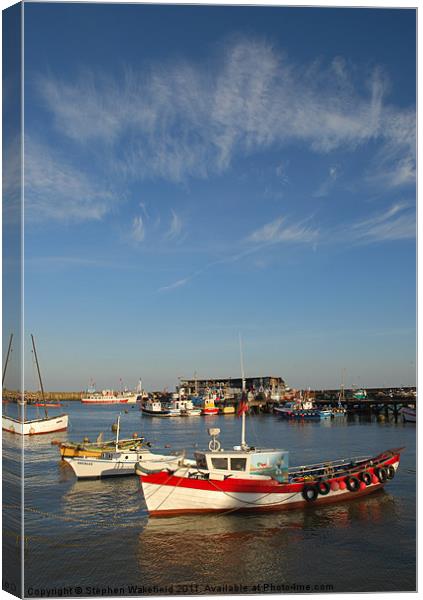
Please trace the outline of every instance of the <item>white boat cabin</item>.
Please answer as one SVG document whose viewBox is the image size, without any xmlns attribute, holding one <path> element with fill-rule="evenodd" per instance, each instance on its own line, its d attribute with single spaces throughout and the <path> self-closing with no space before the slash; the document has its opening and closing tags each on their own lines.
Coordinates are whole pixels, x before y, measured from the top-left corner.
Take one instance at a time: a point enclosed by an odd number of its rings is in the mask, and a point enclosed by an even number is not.
<svg viewBox="0 0 423 600">
<path fill-rule="evenodd" d="M 289 455 L 288 451 L 268 449 L 248 449 L 244 450 L 236 448 L 230 451 L 218 450 L 219 451 L 194 452 L 197 468 L 202 471 L 208 471 L 213 478 L 226 477 L 230 476 L 235 477 L 243 477 L 250 475 L 272 476 L 280 481 L 288 481 Z"/>
</svg>

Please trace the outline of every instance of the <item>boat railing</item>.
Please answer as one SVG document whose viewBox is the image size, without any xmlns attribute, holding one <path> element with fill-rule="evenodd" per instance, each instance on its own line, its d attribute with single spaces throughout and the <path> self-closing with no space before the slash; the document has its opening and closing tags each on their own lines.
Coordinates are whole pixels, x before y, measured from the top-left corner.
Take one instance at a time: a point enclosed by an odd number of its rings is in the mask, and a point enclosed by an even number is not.
<svg viewBox="0 0 423 600">
<path fill-rule="evenodd" d="M 327 461 L 319 463 L 308 465 L 302 465 L 290 468 L 289 471 L 291 473 L 297 473 L 301 471 L 308 471 L 306 472 L 316 471 L 329 466 L 334 467 L 348 465 L 352 463 L 364 462 L 371 459 L 371 456 L 358 456 L 348 459 L 344 459 L 331 461 Z"/>
</svg>

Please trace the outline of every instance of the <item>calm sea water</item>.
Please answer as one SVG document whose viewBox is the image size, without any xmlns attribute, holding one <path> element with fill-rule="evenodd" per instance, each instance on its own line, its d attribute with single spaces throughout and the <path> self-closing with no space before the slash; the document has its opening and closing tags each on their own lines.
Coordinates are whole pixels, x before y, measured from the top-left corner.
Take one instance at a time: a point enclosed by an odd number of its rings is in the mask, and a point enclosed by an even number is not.
<svg viewBox="0 0 423 600">
<path fill-rule="evenodd" d="M 69 432 L 24 439 L 25 473 L 25 596 L 38 596 L 45 589 L 57 596 L 65 586 L 75 595 L 131 595 L 138 588 L 138 595 L 160 593 L 191 593 L 304 591 L 303 586 L 310 586 L 309 591 L 361 591 L 416 590 L 416 504 L 415 425 L 371 420 L 338 418 L 332 421 L 296 423 L 283 421 L 271 414 L 247 417 L 247 441 L 252 445 L 289 449 L 291 465 L 380 452 L 393 447 L 405 446 L 399 472 L 384 490 L 366 498 L 320 508 L 313 507 L 284 513 L 208 515 L 149 519 L 137 477 L 78 482 L 69 466 L 61 460 L 57 447 L 51 445 L 51 439 L 80 440 L 87 434 L 93 441 L 101 430 L 105 432 L 105 439 L 112 439 L 111 425 L 122 410 L 122 435 L 126 437 L 136 431 L 154 444 L 154 448 L 189 449 L 207 446 L 207 427 L 220 427 L 223 446 L 228 448 L 240 441 L 240 420 L 233 416 L 164 419 L 143 417 L 136 406 L 127 408 L 127 413 L 120 407 L 88 407 L 74 402 L 64 406 L 70 417 Z M 19 440 L 14 435 L 4 433 L 4 481 L 16 490 L 5 498 L 11 508 L 18 498 Z M 16 540 L 6 532 L 6 561 L 16 553 Z M 6 509 L 4 527 L 13 529 L 14 509 Z"/>
</svg>

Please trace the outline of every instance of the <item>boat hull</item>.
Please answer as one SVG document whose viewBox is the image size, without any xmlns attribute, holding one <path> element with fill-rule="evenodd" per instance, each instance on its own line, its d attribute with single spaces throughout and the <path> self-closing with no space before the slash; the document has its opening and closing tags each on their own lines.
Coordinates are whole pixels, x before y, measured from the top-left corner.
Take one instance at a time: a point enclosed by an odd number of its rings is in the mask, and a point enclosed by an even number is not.
<svg viewBox="0 0 423 600">
<path fill-rule="evenodd" d="M 409 422 L 416 423 L 416 410 L 408 407 L 403 407 L 400 411 L 401 414 L 405 422 Z"/>
<path fill-rule="evenodd" d="M 258 480 L 230 478 L 214 479 L 198 479 L 171 475 L 168 471 L 149 475 L 140 475 L 144 496 L 150 516 L 156 517 L 165 516 L 173 516 L 185 514 L 236 511 L 277 511 L 306 508 L 354 499 L 374 492 L 383 487 L 384 482 L 377 480 L 355 491 L 344 489 L 332 489 L 332 485 L 341 481 L 344 477 L 326 479 L 331 488 L 326 495 L 320 495 L 312 502 L 305 500 L 303 493 L 305 483 L 291 483 L 281 484 L 271 478 L 262 478 Z M 396 471 L 399 465 L 399 454 L 380 464 L 384 466 L 392 465 Z"/>
<path fill-rule="evenodd" d="M 155 454 L 148 451 L 141 451 L 137 453 L 121 452 L 120 459 L 116 460 L 104 458 L 87 458 L 81 457 L 67 458 L 63 459 L 70 465 L 78 479 L 95 479 L 109 477 L 135 475 L 135 467 L 137 463 L 141 464 L 147 469 L 155 470 L 162 469 L 176 469 L 181 458 L 180 456 L 172 456 Z"/>
<path fill-rule="evenodd" d="M 28 421 L 20 421 L 17 419 L 3 415 L 2 418 L 2 430 L 19 435 L 34 435 L 47 434 L 55 432 L 65 431 L 68 426 L 68 415 L 61 415 L 44 419 L 36 419 Z"/>
<path fill-rule="evenodd" d="M 98 405 L 111 404 L 115 404 L 130 403 L 130 401 L 126 398 L 112 398 L 108 399 L 106 398 L 98 399 L 81 398 L 81 403 L 85 404 Z"/>
<path fill-rule="evenodd" d="M 332 411 L 326 410 L 299 410 L 299 411 L 282 408 L 275 407 L 274 410 L 275 414 L 288 419 L 301 419 L 299 420 L 308 419 L 324 419 L 331 418 L 332 414 Z"/>
<path fill-rule="evenodd" d="M 172 415 L 169 411 L 156 411 L 150 410 L 143 408 L 141 408 L 141 412 L 147 416 L 158 417 L 169 417 L 174 416 L 176 415 Z"/>
</svg>

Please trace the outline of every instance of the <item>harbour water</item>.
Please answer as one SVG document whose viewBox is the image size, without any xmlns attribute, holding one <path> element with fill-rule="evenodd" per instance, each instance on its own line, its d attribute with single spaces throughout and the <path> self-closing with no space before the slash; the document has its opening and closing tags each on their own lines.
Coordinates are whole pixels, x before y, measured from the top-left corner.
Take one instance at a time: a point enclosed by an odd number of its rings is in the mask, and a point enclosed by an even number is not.
<svg viewBox="0 0 423 600">
<path fill-rule="evenodd" d="M 134 432 L 144 436 L 158 451 L 167 446 L 169 451 L 207 446 L 207 427 L 220 427 L 223 448 L 232 446 L 240 440 L 240 420 L 233 416 L 199 417 L 166 419 L 143 417 L 138 406 L 109 406 L 89 407 L 70 401 L 63 409 L 71 416 L 69 432 L 24 439 L 25 505 L 25 595 L 36 597 L 44 590 L 52 590 L 51 594 L 82 596 L 108 595 L 191 594 L 279 592 L 305 592 L 411 591 L 416 589 L 416 501 L 415 424 L 344 417 L 318 422 L 289 422 L 272 415 L 256 415 L 247 418 L 247 440 L 250 445 L 289 449 L 291 466 L 351 456 L 376 454 L 389 448 L 405 446 L 398 475 L 383 490 L 367 497 L 336 505 L 277 513 L 204 515 L 149 520 L 137 476 L 89 481 L 77 481 L 68 465 L 60 459 L 57 447 L 51 445 L 52 439 L 79 441 L 86 435 L 93 441 L 102 430 L 107 440 L 113 438 L 111 426 L 121 412 L 122 436 L 129 437 Z M 18 481 L 6 472 L 18 468 L 20 438 L 4 432 L 4 476 L 15 487 Z M 10 535 L 8 541 L 12 557 L 15 540 Z"/>
</svg>

